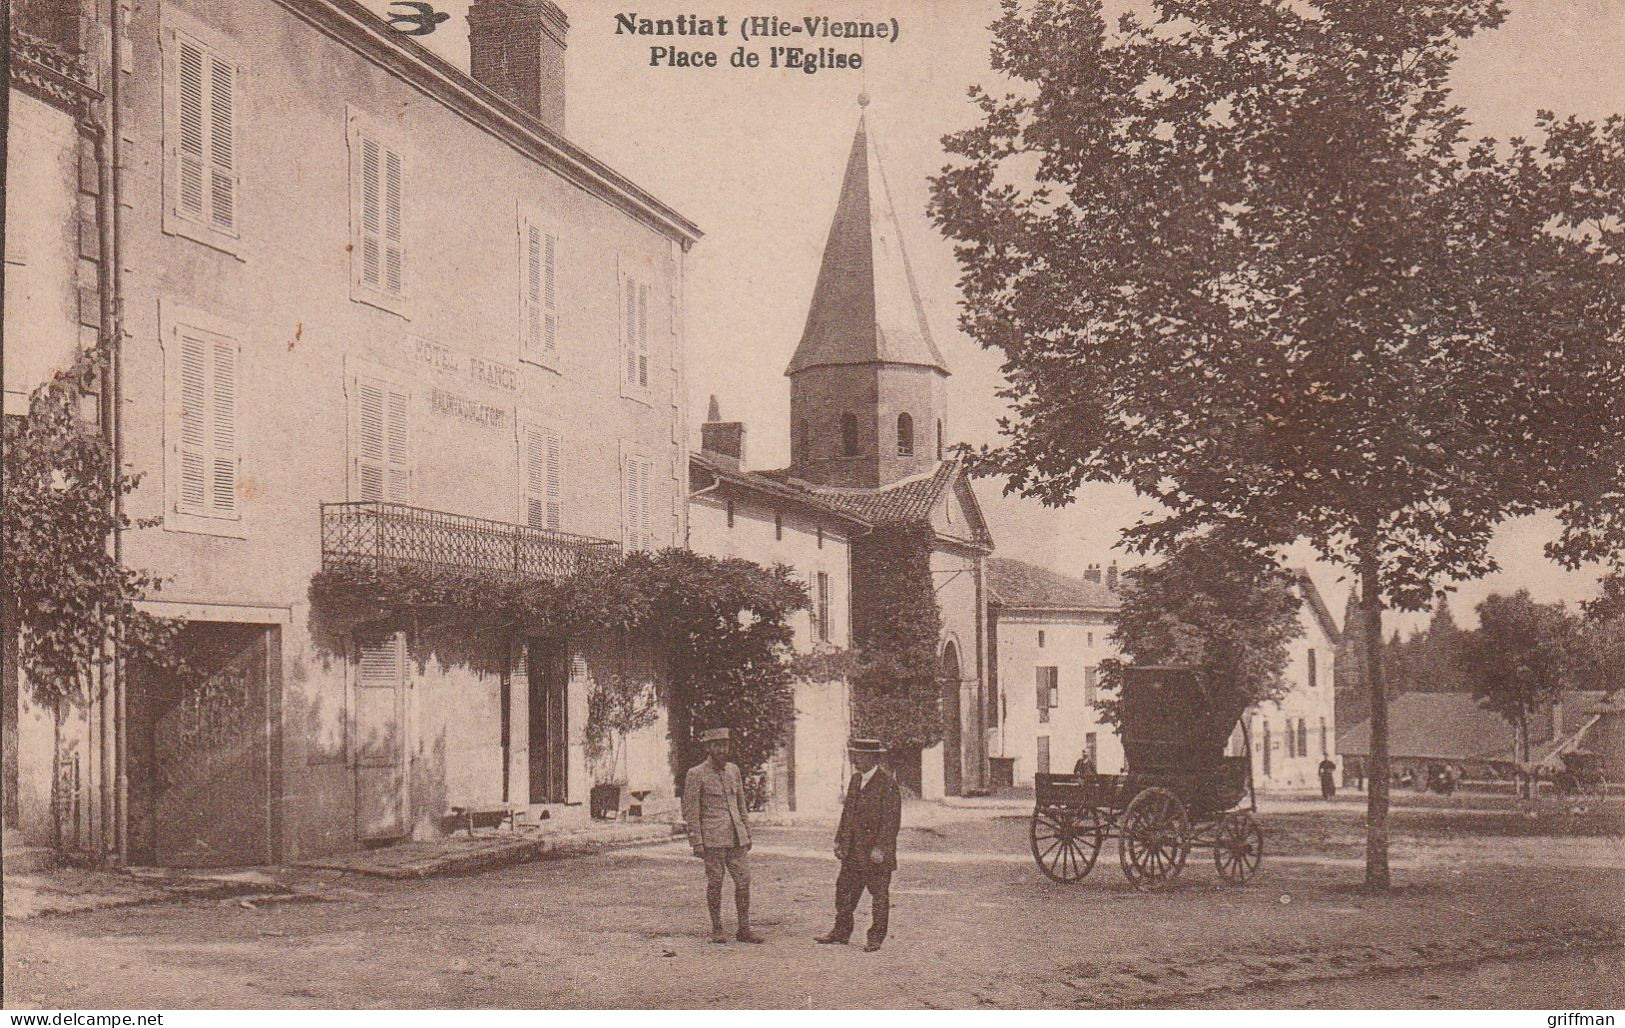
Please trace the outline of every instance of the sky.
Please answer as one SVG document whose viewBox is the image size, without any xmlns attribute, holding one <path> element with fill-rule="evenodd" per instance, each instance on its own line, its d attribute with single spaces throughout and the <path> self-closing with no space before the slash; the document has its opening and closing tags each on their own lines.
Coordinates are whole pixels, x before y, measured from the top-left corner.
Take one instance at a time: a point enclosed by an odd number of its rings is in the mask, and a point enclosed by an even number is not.
<svg viewBox="0 0 1625 1028">
<path fill-rule="evenodd" d="M 931 330 L 949 366 L 949 440 L 997 443 L 999 359 L 958 330 L 958 269 L 950 247 L 925 217 L 930 177 L 944 165 L 941 136 L 976 123 L 965 93 L 974 82 L 1003 89 L 987 60 L 996 0 L 810 0 L 778 5 L 778 16 L 897 21 L 898 39 L 863 43 L 864 70 L 802 72 L 728 67 L 738 21 L 765 8 L 718 1 L 710 5 L 558 0 L 569 18 L 566 135 L 700 225 L 706 236 L 688 256 L 687 320 L 689 405 L 693 426 L 703 421 L 709 395 L 717 396 L 725 419 L 746 422 L 748 466 L 767 469 L 788 464 L 788 381 L 782 373 L 799 339 L 857 117 L 860 91 L 870 95 L 869 124 L 882 156 Z M 1467 43 L 1452 82 L 1479 135 L 1506 137 L 1532 131 L 1539 108 L 1597 118 L 1625 110 L 1625 0 L 1511 0 L 1508 23 Z M 1089 563 L 1135 563 L 1140 559 L 1113 549 L 1120 531 L 1140 518 L 1147 505 L 1125 487 L 1086 485 L 1067 508 L 1055 510 L 1002 494 L 1002 480 L 975 483 L 1000 554 L 1078 574 Z M 1568 573 L 1541 554 L 1557 523 L 1547 515 L 1510 522 L 1498 532 L 1491 550 L 1503 571 L 1459 586 L 1450 603 L 1459 623 L 1477 623 L 1472 608 L 1490 592 L 1528 588 L 1537 600 L 1578 602 L 1597 592 L 1597 567 Z M 653 19 L 727 16 L 728 37 L 647 38 L 616 33 L 618 13 Z M 436 0 L 435 7 L 453 16 L 420 41 L 459 68 L 468 69 L 466 0 Z M 1309 569 L 1329 606 L 1339 615 L 1351 583 L 1302 547 L 1289 556 Z M 650 67 L 651 44 L 716 50 L 718 68 Z M 791 45 L 858 49 L 857 44 L 798 36 Z M 1408 630 L 1426 619 L 1412 615 L 1396 622 Z M 366 0 L 379 13 L 390 9 L 385 0 Z M 745 45 L 766 54 L 766 40 Z"/>
</svg>

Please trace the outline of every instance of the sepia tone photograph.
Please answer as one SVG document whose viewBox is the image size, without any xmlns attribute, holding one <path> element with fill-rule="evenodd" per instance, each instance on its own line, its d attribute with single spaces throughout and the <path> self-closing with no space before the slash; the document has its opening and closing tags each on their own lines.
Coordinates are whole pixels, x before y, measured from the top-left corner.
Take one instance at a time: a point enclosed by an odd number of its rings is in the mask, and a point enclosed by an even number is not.
<svg viewBox="0 0 1625 1028">
<path fill-rule="evenodd" d="M 1625 69 L 1625 0 L 811 0 L 768 8 L 572 0 L 7 0 L 4 13 L 3 893 L 1 1002 L 13 1011 L 927 1009 L 1530 1011 L 1529 1025 L 1609 1025 L 1625 1005 Z"/>
</svg>

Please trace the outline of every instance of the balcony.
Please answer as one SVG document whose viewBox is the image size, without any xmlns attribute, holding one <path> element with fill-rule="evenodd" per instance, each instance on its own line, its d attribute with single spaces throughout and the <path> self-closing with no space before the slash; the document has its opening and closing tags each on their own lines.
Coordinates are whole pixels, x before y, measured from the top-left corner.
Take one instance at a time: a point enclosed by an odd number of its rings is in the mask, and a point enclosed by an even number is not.
<svg viewBox="0 0 1625 1028">
<path fill-rule="evenodd" d="M 386 570 L 407 568 L 483 574 L 498 578 L 560 580 L 588 567 L 615 561 L 621 552 L 618 542 L 419 508 L 397 503 L 367 501 L 321 504 L 323 570 L 346 569 Z"/>
</svg>

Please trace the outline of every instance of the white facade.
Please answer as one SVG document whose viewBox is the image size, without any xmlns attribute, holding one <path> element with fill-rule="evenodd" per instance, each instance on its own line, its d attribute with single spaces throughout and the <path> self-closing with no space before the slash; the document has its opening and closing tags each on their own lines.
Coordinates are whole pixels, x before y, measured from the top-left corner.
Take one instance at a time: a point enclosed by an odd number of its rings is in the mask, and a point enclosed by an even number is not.
<svg viewBox="0 0 1625 1028">
<path fill-rule="evenodd" d="M 1030 788 L 1035 772 L 1069 773 L 1086 747 L 1093 743 L 1097 772 L 1120 773 L 1123 765 L 1122 745 L 1112 726 L 1101 724 L 1099 711 L 1094 707 L 1100 662 L 1120 656 L 1108 638 L 1112 629 L 1106 611 L 1001 609 L 993 618 L 997 659 L 999 723 L 992 731 L 991 759 L 1012 761 L 1012 785 Z M 1039 707 L 1040 675 L 1056 688 L 1044 690 L 1046 707 Z"/>
<path fill-rule="evenodd" d="M 1300 576 L 1300 620 L 1303 633 L 1291 644 L 1285 676 L 1289 687 L 1280 701 L 1263 704 L 1248 714 L 1248 731 L 1252 742 L 1254 785 L 1260 791 L 1318 790 L 1318 765 L 1327 755 L 1340 766 L 1335 737 L 1333 658 L 1336 644 L 1335 627 L 1318 613 L 1324 611 L 1306 576 Z M 1238 739 L 1232 738 L 1232 752 L 1239 754 Z"/>
<path fill-rule="evenodd" d="M 808 588 L 812 606 L 794 618 L 795 646 L 799 652 L 812 652 L 821 647 L 850 648 L 850 541 L 853 524 L 845 517 L 751 485 L 741 473 L 720 477 L 698 458 L 691 465 L 691 494 L 688 517 L 689 547 L 697 553 L 721 557 L 739 557 L 766 566 L 787 564 Z M 839 809 L 849 770 L 846 752 L 850 723 L 850 691 L 846 681 L 798 682 L 795 687 L 796 721 L 794 740 L 770 770 L 774 806 L 799 812 L 826 812 Z"/>
</svg>

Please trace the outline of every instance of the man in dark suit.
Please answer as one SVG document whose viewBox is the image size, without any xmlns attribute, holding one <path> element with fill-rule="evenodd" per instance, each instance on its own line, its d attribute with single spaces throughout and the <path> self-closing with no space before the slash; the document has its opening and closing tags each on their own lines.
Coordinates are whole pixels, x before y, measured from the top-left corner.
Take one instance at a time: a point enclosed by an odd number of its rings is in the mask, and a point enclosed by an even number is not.
<svg viewBox="0 0 1625 1028">
<path fill-rule="evenodd" d="M 842 865 L 836 883 L 836 918 L 833 930 L 815 940 L 822 944 L 846 944 L 854 928 L 854 913 L 864 890 L 871 893 L 872 915 L 865 952 L 880 950 L 888 930 L 890 877 L 896 866 L 896 850 L 901 814 L 901 794 L 893 773 L 878 764 L 886 749 L 880 741 L 872 739 L 852 739 L 849 747 L 855 771 L 849 784 L 835 838 L 835 854 Z"/>
</svg>

